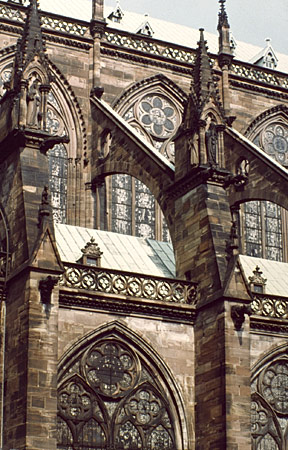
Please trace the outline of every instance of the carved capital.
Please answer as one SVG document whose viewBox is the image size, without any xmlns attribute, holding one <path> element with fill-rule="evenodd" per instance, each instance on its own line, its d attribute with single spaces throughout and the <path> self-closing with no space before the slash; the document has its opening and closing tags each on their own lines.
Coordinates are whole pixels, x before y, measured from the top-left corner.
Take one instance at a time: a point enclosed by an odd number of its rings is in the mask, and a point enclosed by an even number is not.
<svg viewBox="0 0 288 450">
<path fill-rule="evenodd" d="M 105 20 L 91 20 L 90 25 L 90 32 L 93 38 L 96 38 L 101 39 L 105 31 L 107 24 Z"/>
</svg>

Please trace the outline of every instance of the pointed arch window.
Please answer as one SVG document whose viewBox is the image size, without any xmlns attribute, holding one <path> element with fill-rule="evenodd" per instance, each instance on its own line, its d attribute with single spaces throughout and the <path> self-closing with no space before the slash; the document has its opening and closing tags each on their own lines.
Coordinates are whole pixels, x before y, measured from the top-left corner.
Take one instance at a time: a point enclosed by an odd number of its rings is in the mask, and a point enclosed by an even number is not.
<svg viewBox="0 0 288 450">
<path fill-rule="evenodd" d="M 68 159 L 67 150 L 64 144 L 56 144 L 52 149 L 47 152 L 49 168 L 49 185 L 50 189 L 51 203 L 53 210 L 53 218 L 55 223 L 66 223 L 67 205 L 67 192 L 68 170 Z M 58 102 L 52 92 L 49 92 L 48 97 L 47 117 L 46 122 L 46 128 L 49 133 L 53 135 L 57 135 L 61 136 L 68 135 Z"/>
<path fill-rule="evenodd" d="M 250 256 L 255 256 L 277 261 L 288 261 L 288 212 L 284 209 L 274 203 L 267 201 L 255 201 L 257 200 L 244 203 L 241 208 L 242 242 L 242 252 Z M 283 114 L 277 114 L 274 118 L 267 121 L 250 133 L 250 139 L 259 147 L 272 158 L 284 166 L 288 168 L 288 124 Z"/>
<path fill-rule="evenodd" d="M 108 336 L 86 347 L 61 376 L 58 391 L 58 423 L 57 448 L 63 450 L 77 449 L 78 450 L 103 450 L 112 448 L 116 450 L 124 449 L 133 450 L 139 449 L 156 450 L 176 450 L 176 444 L 175 431 L 168 401 L 147 364 L 141 356 L 127 344 L 118 339 Z"/>
<path fill-rule="evenodd" d="M 277 204 L 266 201 L 251 201 L 244 203 L 242 209 L 243 213 L 243 223 L 244 253 L 250 256 L 258 257 L 278 261 L 283 261 L 286 256 L 284 250 L 285 242 L 283 242 L 283 223 L 287 220 L 285 212 Z"/>
<path fill-rule="evenodd" d="M 63 144 L 56 144 L 52 149 L 48 151 L 49 173 L 50 177 L 49 178 L 50 191 L 51 203 L 53 210 L 53 218 L 55 223 L 66 223 L 67 192 L 68 165 L 67 150 Z"/>
<path fill-rule="evenodd" d="M 170 241 L 169 231 L 162 212 L 153 195 L 145 184 L 134 178 L 124 174 L 118 174 L 106 178 L 104 187 L 98 189 L 98 203 L 97 207 L 101 212 L 99 216 L 97 225 L 99 229 L 104 224 L 105 229 L 120 233 L 135 235 L 139 237 L 166 241 Z M 135 97 L 128 106 L 124 106 L 120 112 L 124 119 L 144 138 L 158 151 L 172 163 L 174 163 L 174 145 L 173 138 L 181 122 L 181 106 L 169 95 L 158 87 Z M 105 154 L 105 144 L 101 153 Z"/>
</svg>

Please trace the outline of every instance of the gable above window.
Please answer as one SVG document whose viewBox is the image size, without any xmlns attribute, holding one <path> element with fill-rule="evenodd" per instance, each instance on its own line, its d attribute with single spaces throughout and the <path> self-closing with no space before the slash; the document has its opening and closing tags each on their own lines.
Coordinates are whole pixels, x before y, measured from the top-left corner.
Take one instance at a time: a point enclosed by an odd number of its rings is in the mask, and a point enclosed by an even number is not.
<svg viewBox="0 0 288 450">
<path fill-rule="evenodd" d="M 266 47 L 260 52 L 252 58 L 250 62 L 259 66 L 268 68 L 272 69 L 276 69 L 278 63 L 278 59 L 273 48 L 271 44 L 271 40 L 270 38 L 266 38 Z"/>
<path fill-rule="evenodd" d="M 141 26 L 137 29 L 136 33 L 152 37 L 154 33 L 154 32 L 150 24 L 149 25 L 149 21 L 146 21 L 141 24 Z"/>
<path fill-rule="evenodd" d="M 108 17 L 111 21 L 116 23 L 120 23 L 124 15 L 124 13 L 121 8 L 120 6 L 120 2 L 118 1 L 117 1 L 115 9 L 112 11 Z"/>
</svg>

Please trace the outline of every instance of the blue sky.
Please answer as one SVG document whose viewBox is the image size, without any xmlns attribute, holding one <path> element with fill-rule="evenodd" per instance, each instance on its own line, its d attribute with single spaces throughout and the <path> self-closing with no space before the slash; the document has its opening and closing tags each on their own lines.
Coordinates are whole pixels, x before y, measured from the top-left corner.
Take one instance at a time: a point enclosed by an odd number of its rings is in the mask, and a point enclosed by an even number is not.
<svg viewBox="0 0 288 450">
<path fill-rule="evenodd" d="M 228 14 L 231 30 L 236 40 L 247 42 L 263 47 L 265 46 L 265 39 L 269 37 L 275 51 L 288 54 L 288 0 L 226 0 L 226 9 Z M 203 27 L 207 31 L 216 32 L 217 26 L 217 17 L 219 9 L 219 5 L 218 0 L 120 0 L 120 5 L 124 11 L 128 10 L 143 14 L 147 13 L 151 16 L 161 19 L 197 28 Z M 116 5 L 116 0 L 106 1 L 110 5 Z"/>
</svg>

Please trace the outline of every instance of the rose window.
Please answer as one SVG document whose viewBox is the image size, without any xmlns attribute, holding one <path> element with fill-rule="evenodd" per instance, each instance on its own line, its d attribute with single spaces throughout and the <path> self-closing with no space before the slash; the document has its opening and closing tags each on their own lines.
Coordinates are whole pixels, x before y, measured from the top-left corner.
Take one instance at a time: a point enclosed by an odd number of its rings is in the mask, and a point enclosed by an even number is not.
<svg viewBox="0 0 288 450">
<path fill-rule="evenodd" d="M 152 96 L 146 96 L 140 101 L 139 108 L 139 115 L 140 121 L 144 128 L 151 134 L 158 138 L 167 139 L 175 132 L 177 119 L 176 118 L 176 112 L 174 107 L 168 99 L 157 95 Z"/>
<path fill-rule="evenodd" d="M 283 124 L 275 123 L 267 126 L 262 133 L 261 138 L 261 144 L 266 153 L 277 159 L 276 160 L 280 163 L 286 165 L 288 164 L 288 127 Z"/>
<path fill-rule="evenodd" d="M 113 341 L 109 342 L 106 341 L 96 347 L 93 347 L 86 356 L 83 363 L 85 374 L 89 383 L 95 390 L 104 395 L 107 396 L 117 397 L 122 396 L 133 387 L 137 379 L 137 360 L 127 348 Z"/>
<path fill-rule="evenodd" d="M 262 395 L 269 404 L 279 413 L 284 414 L 288 414 L 288 360 L 278 360 L 269 366 L 264 373 L 261 382 L 260 387 L 260 391 Z"/>
</svg>

